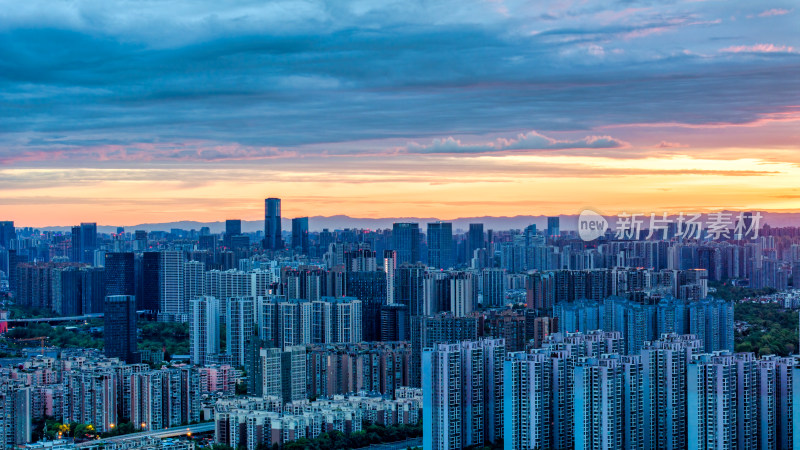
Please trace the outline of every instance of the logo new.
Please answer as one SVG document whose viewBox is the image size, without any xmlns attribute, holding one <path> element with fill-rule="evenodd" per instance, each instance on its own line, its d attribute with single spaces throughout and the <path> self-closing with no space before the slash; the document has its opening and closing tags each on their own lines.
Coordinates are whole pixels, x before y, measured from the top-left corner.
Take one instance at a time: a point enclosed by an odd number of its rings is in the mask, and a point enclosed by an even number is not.
<svg viewBox="0 0 800 450">
<path fill-rule="evenodd" d="M 608 228 L 608 222 L 603 216 L 591 210 L 583 210 L 578 219 L 578 232 L 581 239 L 585 241 L 591 241 L 605 234 L 605 233 Z"/>
</svg>

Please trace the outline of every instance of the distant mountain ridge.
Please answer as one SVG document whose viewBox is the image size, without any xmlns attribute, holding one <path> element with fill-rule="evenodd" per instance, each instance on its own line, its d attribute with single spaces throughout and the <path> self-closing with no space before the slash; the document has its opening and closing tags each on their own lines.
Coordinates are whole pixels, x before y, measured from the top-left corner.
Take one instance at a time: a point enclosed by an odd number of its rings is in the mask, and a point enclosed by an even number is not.
<svg viewBox="0 0 800 450">
<path fill-rule="evenodd" d="M 458 230 L 466 231 L 470 223 L 483 223 L 485 230 L 491 229 L 498 230 L 522 229 L 534 223 L 540 230 L 546 228 L 547 216 L 541 215 L 494 216 L 466 217 L 449 220 L 443 220 L 435 218 L 407 217 L 381 218 L 357 218 L 343 215 L 317 216 L 309 217 L 309 226 L 312 231 L 320 231 L 325 228 L 332 230 L 349 228 L 366 229 L 378 229 L 391 228 L 394 222 L 413 222 L 420 223 L 421 229 L 425 233 L 427 223 L 440 221 L 452 223 L 454 232 Z M 224 232 L 225 222 L 176 221 L 165 223 L 146 223 L 135 225 L 124 225 L 125 230 L 131 232 L 135 230 L 156 231 L 170 231 L 171 229 L 198 230 L 203 227 L 208 227 L 212 233 Z M 800 226 L 800 213 L 781 213 L 763 212 L 764 222 L 773 227 Z M 559 215 L 561 231 L 576 231 L 578 215 Z M 263 230 L 264 222 L 259 220 L 248 221 L 242 220 L 242 229 L 245 233 Z M 102 233 L 114 233 L 117 229 L 117 225 L 98 225 L 98 231 Z M 69 231 L 72 226 L 49 226 L 36 228 L 51 231 Z M 291 218 L 282 218 L 282 230 L 291 231 Z M 610 215 L 606 216 L 612 224 L 616 216 Z M 644 218 L 646 227 L 650 216 Z"/>
</svg>

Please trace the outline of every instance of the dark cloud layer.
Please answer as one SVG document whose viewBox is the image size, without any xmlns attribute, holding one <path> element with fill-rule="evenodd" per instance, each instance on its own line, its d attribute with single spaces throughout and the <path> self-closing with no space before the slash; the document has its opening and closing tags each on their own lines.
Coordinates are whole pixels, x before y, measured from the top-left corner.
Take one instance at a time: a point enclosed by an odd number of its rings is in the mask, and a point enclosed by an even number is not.
<svg viewBox="0 0 800 450">
<path fill-rule="evenodd" d="M 629 123 L 746 123 L 796 104 L 800 94 L 800 37 L 789 31 L 798 19 L 790 1 L 771 2 L 769 9 L 746 1 L 714 2 L 589 1 L 570 6 L 563 2 L 401 2 L 321 1 L 299 2 L 28 2 L 0 17 L 0 164 L 19 164 L 36 160 L 199 160 L 270 158 L 307 154 L 304 146 L 329 145 L 334 152 L 346 153 L 354 140 L 413 139 L 407 151 L 422 153 L 472 153 L 532 149 L 550 150 L 572 148 L 613 149 L 626 146 L 625 136 L 601 136 L 592 128 Z M 448 135 L 505 133 L 512 136 L 521 129 L 540 132 L 508 142 L 469 146 Z M 563 130 L 577 133 L 573 140 L 546 137 Z"/>
</svg>

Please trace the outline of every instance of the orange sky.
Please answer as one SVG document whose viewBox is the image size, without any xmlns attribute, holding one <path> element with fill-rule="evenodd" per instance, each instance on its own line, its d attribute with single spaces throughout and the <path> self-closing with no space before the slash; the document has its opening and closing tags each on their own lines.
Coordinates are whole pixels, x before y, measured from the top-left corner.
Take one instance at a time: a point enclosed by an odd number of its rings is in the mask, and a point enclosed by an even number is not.
<svg viewBox="0 0 800 450">
<path fill-rule="evenodd" d="M 587 206 L 607 213 L 705 211 L 719 209 L 789 211 L 800 211 L 800 168 L 795 150 L 793 156 L 780 149 L 758 151 L 737 148 L 699 149 L 680 148 L 642 158 L 617 158 L 555 153 L 541 154 L 517 153 L 497 155 L 401 155 L 365 158 L 350 157 L 308 161 L 298 160 L 203 165 L 153 165 L 128 169 L 102 167 L 66 169 L 29 167 L 0 169 L 2 178 L 21 181 L 2 186 L 2 219 L 12 219 L 20 226 L 52 226 L 91 221 L 106 225 L 127 225 L 184 220 L 217 221 L 229 218 L 256 220 L 263 218 L 263 199 L 269 195 L 283 198 L 283 217 L 345 214 L 354 217 L 435 217 L 443 219 L 476 216 L 576 214 Z"/>
</svg>

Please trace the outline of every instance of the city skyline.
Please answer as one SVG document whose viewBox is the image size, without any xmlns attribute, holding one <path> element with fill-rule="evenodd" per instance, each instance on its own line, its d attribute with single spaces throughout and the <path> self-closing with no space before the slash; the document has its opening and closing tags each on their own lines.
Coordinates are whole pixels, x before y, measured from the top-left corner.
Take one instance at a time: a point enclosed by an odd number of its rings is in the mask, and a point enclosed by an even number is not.
<svg viewBox="0 0 800 450">
<path fill-rule="evenodd" d="M 663 5 L 644 2 L 455 2 L 428 4 L 294 2 L 229 4 L 174 2 L 158 10 L 139 10 L 127 3 L 96 4 L 88 1 L 71 3 L 32 2 L 24 8 L 11 8 L 1 21 L 5 63 L 0 134 L 0 209 L 26 227 L 90 221 L 127 224 L 170 221 L 173 217 L 201 221 L 259 217 L 252 199 L 272 194 L 285 200 L 285 217 L 346 214 L 359 217 L 413 216 L 451 219 L 479 209 L 486 215 L 562 214 L 591 206 L 611 214 L 624 210 L 666 211 L 718 209 L 792 211 L 800 209 L 799 109 L 800 37 L 790 31 L 799 13 L 794 2 L 672 2 Z"/>
</svg>

